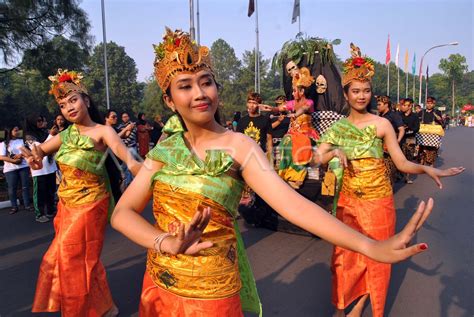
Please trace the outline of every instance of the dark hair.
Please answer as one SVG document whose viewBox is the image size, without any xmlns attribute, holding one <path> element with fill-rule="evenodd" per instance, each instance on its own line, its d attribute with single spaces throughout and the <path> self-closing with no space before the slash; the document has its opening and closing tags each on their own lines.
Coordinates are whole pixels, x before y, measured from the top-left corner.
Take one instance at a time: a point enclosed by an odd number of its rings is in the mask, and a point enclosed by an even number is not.
<svg viewBox="0 0 474 317">
<path fill-rule="evenodd" d="M 146 123 L 146 121 L 141 118 L 146 114 L 142 112 L 141 111 L 138 115 L 137 120 L 138 118 L 137 122 L 138 121 L 137 123 L 141 125 L 147 124 Z"/>
<path fill-rule="evenodd" d="M 419 104 L 415 104 L 414 107 L 417 108 L 421 108 L 421 105 Z"/>
<path fill-rule="evenodd" d="M 236 111 L 235 113 L 234 111 L 233 118 L 232 122 L 233 121 L 238 122 L 241 118 L 241 113 L 240 111 Z"/>
<path fill-rule="evenodd" d="M 82 98 L 87 98 L 89 101 L 89 107 L 87 108 L 88 112 L 89 115 L 92 121 L 99 124 L 104 124 L 104 121 L 96 105 L 93 101 L 90 96 L 84 93 L 81 93 Z"/>
<path fill-rule="evenodd" d="M 412 98 L 406 98 L 405 97 L 404 102 L 408 102 L 413 103 L 414 102 Z"/>
<path fill-rule="evenodd" d="M 427 98 L 427 102 L 429 100 L 436 101 L 436 98 L 432 96 L 428 96 Z"/>
<path fill-rule="evenodd" d="M 104 117 L 107 118 L 109 118 L 112 112 L 117 113 L 115 110 L 111 109 L 108 109 L 110 110 L 106 110 L 108 111 L 106 112 Z"/>
<path fill-rule="evenodd" d="M 260 94 L 255 92 L 249 92 L 247 95 L 247 101 L 255 101 L 260 104 L 261 102 L 262 104 L 262 99 Z"/>
<path fill-rule="evenodd" d="M 31 115 L 26 118 L 24 126 L 24 135 L 26 140 L 36 141 L 40 143 L 44 142 L 48 136 L 48 134 L 45 129 L 39 128 L 38 127 L 38 119 L 45 120 L 43 115 Z"/>
</svg>

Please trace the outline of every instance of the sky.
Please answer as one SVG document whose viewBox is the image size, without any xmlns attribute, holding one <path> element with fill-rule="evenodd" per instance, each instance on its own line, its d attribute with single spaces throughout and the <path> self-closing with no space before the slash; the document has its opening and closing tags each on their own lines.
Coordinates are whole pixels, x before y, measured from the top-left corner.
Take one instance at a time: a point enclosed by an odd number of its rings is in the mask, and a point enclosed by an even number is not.
<svg viewBox="0 0 474 317">
<path fill-rule="evenodd" d="M 404 58 L 407 48 L 409 53 L 408 72 L 412 67 L 413 54 L 416 53 L 417 74 L 421 57 L 432 46 L 458 41 L 460 45 L 437 48 L 426 54 L 423 64 L 424 71 L 429 64 L 430 73 L 441 72 L 438 68 L 440 59 L 458 53 L 466 57 L 469 70 L 474 70 L 473 0 L 300 0 L 301 12 L 301 31 L 307 35 L 329 39 L 341 39 L 342 43 L 334 47 L 336 53 L 342 60 L 349 57 L 349 43 L 353 42 L 360 47 L 362 52 L 380 62 L 385 63 L 387 39 L 390 33 L 392 62 L 395 60 L 397 43 L 400 47 L 399 65 L 404 69 Z M 139 71 L 138 79 L 142 81 L 152 76 L 154 55 L 152 45 L 161 41 L 165 26 L 175 29 L 189 31 L 190 23 L 189 0 L 105 0 L 105 9 L 107 41 L 113 41 L 124 47 L 127 54 L 135 60 Z M 248 0 L 193 0 L 196 14 L 197 1 L 199 1 L 200 44 L 209 46 L 220 37 L 232 46 L 240 60 L 245 51 L 254 49 L 256 41 L 256 14 L 247 18 Z M 298 22 L 291 24 L 291 20 L 294 0 L 256 0 L 258 8 L 260 50 L 265 58 L 271 58 L 281 47 L 283 43 L 294 38 L 298 32 Z M 80 5 L 88 14 L 92 27 L 91 31 L 97 44 L 103 41 L 101 4 L 100 0 L 83 0 Z"/>
</svg>

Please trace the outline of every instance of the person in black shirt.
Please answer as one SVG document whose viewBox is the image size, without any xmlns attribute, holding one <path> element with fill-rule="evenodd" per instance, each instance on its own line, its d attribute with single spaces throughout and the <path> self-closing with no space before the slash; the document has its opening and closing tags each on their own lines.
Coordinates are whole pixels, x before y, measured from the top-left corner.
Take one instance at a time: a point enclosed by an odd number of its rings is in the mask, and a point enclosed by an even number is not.
<svg viewBox="0 0 474 317">
<path fill-rule="evenodd" d="M 422 124 L 426 124 L 443 125 L 442 113 L 438 110 L 434 109 L 436 104 L 436 99 L 432 96 L 427 97 L 426 108 L 421 111 L 420 116 Z M 431 146 L 426 146 L 422 145 L 420 148 L 420 160 L 423 165 L 433 166 L 436 159 L 438 155 L 438 148 Z"/>
<path fill-rule="evenodd" d="M 388 120 L 391 124 L 397 136 L 398 143 L 400 143 L 404 136 L 405 130 L 403 122 L 401 117 L 399 113 L 392 110 L 392 104 L 389 96 L 376 96 L 377 106 L 377 110 L 380 116 Z M 396 167 L 393 161 L 388 153 L 384 149 L 384 159 L 386 167 L 387 174 L 391 180 L 392 186 L 399 176 L 400 176 Z"/>
<path fill-rule="evenodd" d="M 404 136 L 405 132 L 405 128 L 401 117 L 398 112 L 392 110 L 392 104 L 390 98 L 387 96 L 376 96 L 377 104 L 377 110 L 380 116 L 387 119 L 391 124 L 397 136 L 397 141 L 400 143 Z"/>
<path fill-rule="evenodd" d="M 416 150 L 416 143 L 415 134 L 419 131 L 420 125 L 420 120 L 417 114 L 413 112 L 412 108 L 413 106 L 413 100 L 410 98 L 406 98 L 404 102 L 400 106 L 400 110 L 405 129 L 405 133 L 400 145 L 403 152 L 405 156 L 409 161 L 416 162 L 416 158 L 415 154 Z M 410 178 L 410 174 L 405 174 L 405 183 L 412 184 L 413 182 Z"/>
<path fill-rule="evenodd" d="M 279 164 L 281 156 L 278 147 L 283 137 L 288 131 L 290 123 L 290 119 L 286 113 L 279 113 L 276 115 L 271 115 L 272 133 L 271 132 L 272 138 L 274 165 L 275 169 L 278 169 Z M 285 104 L 287 100 L 284 95 L 279 95 L 275 100 L 275 109 Z"/>
<path fill-rule="evenodd" d="M 272 127 L 270 119 L 268 116 L 264 116 L 259 113 L 259 105 L 262 101 L 260 94 L 251 92 L 247 97 L 247 107 L 248 115 L 241 118 L 237 125 L 237 132 L 243 133 L 251 138 L 258 143 L 262 150 L 268 154 L 272 152 Z"/>
</svg>

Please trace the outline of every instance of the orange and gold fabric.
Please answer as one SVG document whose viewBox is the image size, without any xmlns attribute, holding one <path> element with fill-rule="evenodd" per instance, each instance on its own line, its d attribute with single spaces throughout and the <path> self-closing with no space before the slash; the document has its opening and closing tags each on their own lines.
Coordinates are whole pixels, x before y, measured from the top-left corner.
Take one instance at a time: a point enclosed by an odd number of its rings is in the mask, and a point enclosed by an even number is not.
<svg viewBox="0 0 474 317">
<path fill-rule="evenodd" d="M 341 119 L 332 126 L 322 137 L 320 142 L 331 144 L 342 149 L 348 158 L 348 167 L 336 174 L 342 178 L 342 182 L 338 191 L 336 217 L 350 227 L 375 240 L 385 240 L 394 235 L 395 225 L 395 210 L 392 189 L 383 158 L 382 141 L 376 137 L 376 129 L 374 125 L 359 129 L 346 119 Z M 362 295 L 369 294 L 372 307 L 372 316 L 377 317 L 382 317 L 384 313 L 384 308 L 390 279 L 391 265 L 376 262 L 360 254 L 335 246 L 332 259 L 333 286 L 332 297 L 333 304 L 339 309 L 343 309 L 347 307 Z"/>
<path fill-rule="evenodd" d="M 110 200 L 110 195 L 106 189 L 106 174 L 103 168 L 93 168 L 90 162 L 100 161 L 102 153 L 94 149 L 92 140 L 84 136 L 75 136 L 75 143 L 71 144 L 71 138 L 63 133 L 76 133 L 72 125 L 68 130 L 63 131 L 61 137 L 64 146 L 61 147 L 58 163 L 62 173 L 62 179 L 58 191 L 59 201 L 56 216 L 54 222 L 55 236 L 42 261 L 39 274 L 32 312 L 53 312 L 60 311 L 62 316 L 101 316 L 113 307 L 112 297 L 107 283 L 105 270 L 100 260 Z M 83 155 L 82 151 L 88 151 L 87 155 Z M 85 156 L 90 161 L 84 162 Z"/>
<path fill-rule="evenodd" d="M 148 153 L 148 158 L 164 163 L 163 167 L 153 176 L 153 209 L 157 227 L 162 231 L 174 233 L 181 223 L 188 223 L 196 211 L 209 206 L 212 211 L 211 220 L 203 234 L 202 240 L 213 241 L 213 247 L 202 251 L 196 255 L 159 255 L 153 250 L 148 251 L 147 264 L 140 308 L 140 316 L 242 316 L 242 310 L 261 313 L 261 307 L 254 279 L 235 218 L 238 205 L 244 185 L 240 178 L 231 156 L 223 150 L 208 150 L 203 161 L 188 149 L 183 138 L 183 129 L 177 117 L 172 117 L 163 129 L 169 136 Z M 191 311 L 197 312 L 192 314 L 185 313 Z"/>
</svg>

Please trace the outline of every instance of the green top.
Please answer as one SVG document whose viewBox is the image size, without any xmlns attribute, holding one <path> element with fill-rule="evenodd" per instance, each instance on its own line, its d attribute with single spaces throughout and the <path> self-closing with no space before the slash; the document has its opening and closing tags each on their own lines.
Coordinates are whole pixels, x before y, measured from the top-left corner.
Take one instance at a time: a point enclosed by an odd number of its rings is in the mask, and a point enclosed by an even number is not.
<svg viewBox="0 0 474 317">
<path fill-rule="evenodd" d="M 235 219 L 244 184 L 243 182 L 232 177 L 226 173 L 233 165 L 233 158 L 223 150 L 206 150 L 206 157 L 203 161 L 190 151 L 185 143 L 183 134 L 184 130 L 178 116 L 172 116 L 163 128 L 163 132 L 171 136 L 157 144 L 147 155 L 147 158 L 164 163 L 163 167 L 152 176 L 152 181 L 158 181 L 202 195 L 222 205 L 234 219 L 234 226 L 237 243 L 237 250 L 240 276 L 242 283 L 240 294 L 243 310 L 262 314 L 261 305 L 256 285 L 237 222 Z"/>
<path fill-rule="evenodd" d="M 94 148 L 93 140 L 88 136 L 84 135 L 80 135 L 77 125 L 73 124 L 59 134 L 62 143 L 55 157 L 59 163 L 75 167 L 81 170 L 92 173 L 96 175 L 103 176 L 107 175 L 104 163 L 100 164 L 104 155 L 104 153 Z"/>
<path fill-rule="evenodd" d="M 349 160 L 365 158 L 383 158 L 382 139 L 376 137 L 376 125 L 370 125 L 360 129 L 353 124 L 346 118 L 342 118 L 331 126 L 318 141 L 318 144 L 327 143 L 331 144 L 343 150 Z"/>
</svg>

